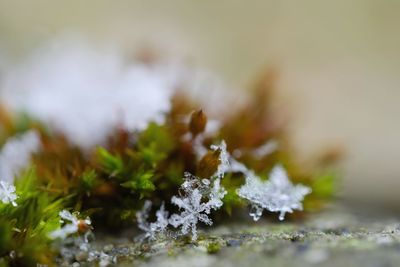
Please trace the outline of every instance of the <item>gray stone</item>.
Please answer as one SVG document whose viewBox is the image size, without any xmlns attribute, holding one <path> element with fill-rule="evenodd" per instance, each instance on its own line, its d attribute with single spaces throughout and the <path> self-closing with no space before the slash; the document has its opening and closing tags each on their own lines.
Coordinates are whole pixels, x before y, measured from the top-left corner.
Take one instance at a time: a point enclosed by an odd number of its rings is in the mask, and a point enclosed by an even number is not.
<svg viewBox="0 0 400 267">
<path fill-rule="evenodd" d="M 214 267 L 237 266 L 249 266 L 253 267 L 264 266 L 328 266 L 364 266 L 368 267 L 385 266 L 397 266 L 400 261 L 400 231 L 398 230 L 400 221 L 396 218 L 356 215 L 351 211 L 338 207 L 327 209 L 324 213 L 309 215 L 307 219 L 301 222 L 270 222 L 265 219 L 255 223 L 251 221 L 219 226 L 215 228 L 211 227 L 203 228 L 197 242 L 191 242 L 189 238 L 180 238 L 176 239 L 168 238 L 142 244 L 125 241 L 121 242 L 117 237 L 108 237 L 104 239 L 109 243 L 103 243 L 98 238 L 93 247 L 97 246 L 112 257 L 116 257 L 120 266 L 140 266 L 144 267 L 169 266 L 209 266 Z M 207 252 L 211 244 L 221 248 L 211 254 Z"/>
</svg>

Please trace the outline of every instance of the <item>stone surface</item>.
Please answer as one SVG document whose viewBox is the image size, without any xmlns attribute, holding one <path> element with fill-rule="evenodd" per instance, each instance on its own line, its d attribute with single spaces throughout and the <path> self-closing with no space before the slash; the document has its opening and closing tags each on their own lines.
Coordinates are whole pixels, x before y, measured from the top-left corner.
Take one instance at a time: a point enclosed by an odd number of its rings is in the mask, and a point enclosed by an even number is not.
<svg viewBox="0 0 400 267">
<path fill-rule="evenodd" d="M 305 221 L 296 223 L 290 222 L 269 222 L 263 219 L 257 223 L 250 221 L 207 228 L 202 231 L 197 242 L 190 242 L 189 238 L 162 240 L 142 244 L 131 242 L 132 238 L 128 238 L 128 234 L 117 240 L 104 237 L 99 237 L 96 245 L 100 247 L 108 246 L 108 254 L 117 259 L 119 266 L 141 266 L 145 267 L 168 266 L 178 267 L 183 266 L 197 267 L 208 266 L 216 267 L 223 266 L 249 266 L 253 267 L 264 266 L 365 266 L 369 267 L 388 266 L 398 266 L 400 262 L 400 219 L 384 216 L 356 215 L 352 212 L 339 207 L 327 209 L 324 213 L 310 215 Z"/>
</svg>

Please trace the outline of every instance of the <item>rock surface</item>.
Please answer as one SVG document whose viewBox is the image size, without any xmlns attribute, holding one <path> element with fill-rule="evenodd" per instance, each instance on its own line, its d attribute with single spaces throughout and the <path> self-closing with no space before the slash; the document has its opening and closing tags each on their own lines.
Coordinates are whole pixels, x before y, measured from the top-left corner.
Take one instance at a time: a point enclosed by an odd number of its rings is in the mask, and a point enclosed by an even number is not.
<svg viewBox="0 0 400 267">
<path fill-rule="evenodd" d="M 141 266 L 145 267 L 168 266 L 211 267 L 236 266 L 249 266 L 253 267 L 264 266 L 365 266 L 369 267 L 388 266 L 399 266 L 400 260 L 400 220 L 393 218 L 356 215 L 342 208 L 336 207 L 327 210 L 323 213 L 310 215 L 305 221 L 299 223 L 283 222 L 270 223 L 266 220 L 255 223 L 250 221 L 238 224 L 222 225 L 205 229 L 201 233 L 197 242 L 190 242 L 190 238 L 163 240 L 139 244 L 126 237 L 116 240 L 105 237 L 99 238 L 96 244 L 98 249 L 107 250 L 107 254 L 117 261 L 119 266 Z M 87 265 L 81 261 L 81 266 Z"/>
</svg>

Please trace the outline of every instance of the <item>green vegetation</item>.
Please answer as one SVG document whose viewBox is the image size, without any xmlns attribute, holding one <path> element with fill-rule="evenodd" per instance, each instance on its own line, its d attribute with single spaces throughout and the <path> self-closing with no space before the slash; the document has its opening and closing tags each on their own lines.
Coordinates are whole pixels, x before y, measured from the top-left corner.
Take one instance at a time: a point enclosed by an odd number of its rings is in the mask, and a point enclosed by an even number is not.
<svg viewBox="0 0 400 267">
<path fill-rule="evenodd" d="M 95 229 L 106 231 L 135 226 L 136 212 L 142 208 L 145 199 L 149 199 L 157 206 L 177 194 L 186 170 L 202 178 L 214 173 L 219 163 L 218 152 L 210 151 L 199 159 L 194 144 L 198 137 L 204 133 L 207 123 L 207 117 L 198 107 L 182 95 L 176 95 L 172 100 L 172 107 L 163 124 L 151 123 L 143 131 L 129 132 L 123 129 L 118 129 L 111 135 L 107 144 L 89 151 L 85 151 L 71 144 L 61 134 L 53 132 L 34 120 L 25 115 L 20 117 L 8 114 L 3 108 L 0 112 L 0 139 L 2 144 L 9 137 L 33 128 L 40 133 L 42 149 L 32 157 L 32 167 L 15 179 L 16 191 L 18 198 L 16 208 L 9 204 L 0 204 L 0 266 L 34 266 L 38 263 L 52 265 L 58 252 L 49 237 L 49 233 L 60 227 L 59 212 L 64 209 L 78 212 L 91 217 Z M 229 117 L 221 119 L 221 128 L 216 132 L 202 136 L 201 143 L 205 148 L 222 140 L 226 141 L 229 152 L 241 150 L 237 158 L 264 178 L 276 163 L 282 163 L 286 168 L 293 182 L 303 184 L 312 188 L 313 193 L 306 197 L 305 212 L 317 210 L 333 196 L 336 177 L 332 173 L 330 163 L 310 164 L 311 167 L 300 166 L 294 157 L 292 149 L 286 137 L 285 124 L 280 124 L 270 103 L 270 87 L 260 86 L 254 92 L 254 97 L 244 109 L 233 110 Z M 228 192 L 224 199 L 224 207 L 215 214 L 215 219 L 221 222 L 226 215 L 235 216 L 235 212 L 246 207 L 236 193 L 236 189 L 244 182 L 244 176 L 237 174 L 229 174 L 221 181 Z M 277 149 L 263 156 L 255 155 L 251 152 L 271 140 L 277 141 L 280 145 Z M 219 243 L 211 243 L 207 248 L 208 253 L 217 253 L 221 247 Z M 187 122 L 181 118 L 193 114 Z M 294 213 L 290 217 L 295 219 L 300 213 Z M 168 210 L 177 209 L 172 206 L 167 206 Z"/>
<path fill-rule="evenodd" d="M 10 205 L 0 204 L 0 252 L 2 263 L 11 266 L 34 266 L 38 263 L 51 265 L 54 260 L 55 251 L 52 249 L 48 234 L 56 229 L 60 226 L 60 220 L 58 214 L 62 207 L 63 198 L 57 199 L 50 194 L 46 193 L 48 188 L 41 187 L 34 170 L 29 170 L 22 175 L 16 182 L 16 192 L 19 197 L 17 200 L 17 207 Z"/>
</svg>

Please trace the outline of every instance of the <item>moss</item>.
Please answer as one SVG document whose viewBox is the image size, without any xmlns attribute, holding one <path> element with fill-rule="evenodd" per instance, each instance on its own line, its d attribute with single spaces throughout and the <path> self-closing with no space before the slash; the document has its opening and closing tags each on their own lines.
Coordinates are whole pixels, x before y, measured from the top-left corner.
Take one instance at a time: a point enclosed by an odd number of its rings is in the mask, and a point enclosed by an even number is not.
<svg viewBox="0 0 400 267">
<path fill-rule="evenodd" d="M 52 249 L 48 234 L 60 226 L 58 212 L 63 209 L 78 211 L 85 215 L 91 215 L 95 228 L 114 232 L 134 224 L 136 212 L 141 209 L 145 198 L 158 205 L 176 195 L 182 182 L 183 172 L 187 171 L 202 177 L 207 177 L 214 173 L 219 163 L 219 151 L 210 151 L 202 158 L 198 160 L 194 146 L 195 138 L 207 128 L 207 118 L 205 112 L 198 110 L 198 105 L 184 95 L 177 95 L 172 99 L 170 112 L 166 113 L 164 123 L 160 124 L 152 122 L 143 130 L 130 132 L 124 129 L 115 129 L 106 144 L 91 151 L 84 151 L 70 143 L 64 136 L 50 130 L 46 126 L 27 116 L 13 116 L 0 107 L 1 143 L 14 134 L 34 128 L 41 134 L 42 150 L 33 156 L 33 168 L 16 178 L 17 193 L 19 196 L 17 208 L 0 204 L 0 264 L 19 266 L 32 266 L 37 263 L 50 264 L 57 252 Z M 283 163 L 294 181 L 302 183 L 313 188 L 313 193 L 306 199 L 305 212 L 319 209 L 334 196 L 337 177 L 328 164 L 315 164 L 315 168 L 305 169 L 298 162 L 286 137 L 286 125 L 278 123 L 279 119 L 274 112 L 270 96 L 270 82 L 266 88 L 257 86 L 252 99 L 246 107 L 232 111 L 229 117 L 221 118 L 221 129 L 214 134 L 205 136 L 201 143 L 205 148 L 224 139 L 231 153 L 235 150 L 240 150 L 239 160 L 251 168 L 263 178 L 277 162 Z M 228 192 L 224 200 L 224 208 L 213 214 L 216 222 L 226 222 L 229 215 L 235 216 L 236 212 L 246 206 L 236 193 L 236 189 L 244 182 L 244 176 L 237 174 L 228 174 L 221 182 Z M 250 152 L 270 140 L 276 140 L 280 145 L 278 150 L 267 156 L 259 157 Z M 207 245 L 208 253 L 217 253 L 221 247 L 220 242 L 212 242 Z M 20 257 L 12 258 L 8 255 L 15 250 Z M 192 114 L 190 121 L 185 123 L 182 118 Z M 173 210 L 174 206 L 166 209 Z"/>
<path fill-rule="evenodd" d="M 207 245 L 207 253 L 212 254 L 216 254 L 221 250 L 221 246 L 219 242 L 212 242 Z"/>
<path fill-rule="evenodd" d="M 62 199 L 55 199 L 45 192 L 45 188 L 38 187 L 36 173 L 33 168 L 24 174 L 16 183 L 16 192 L 19 197 L 17 200 L 18 207 L 2 204 L 0 206 L 0 212 L 1 216 L 0 221 L 1 236 L 0 241 L 0 252 L 1 258 L 5 265 L 18 266 L 36 266 L 37 263 L 46 264 L 52 266 L 54 261 L 55 251 L 51 247 L 51 241 L 48 236 L 48 234 L 58 228 L 60 224 L 58 214 L 62 207 Z"/>
</svg>

